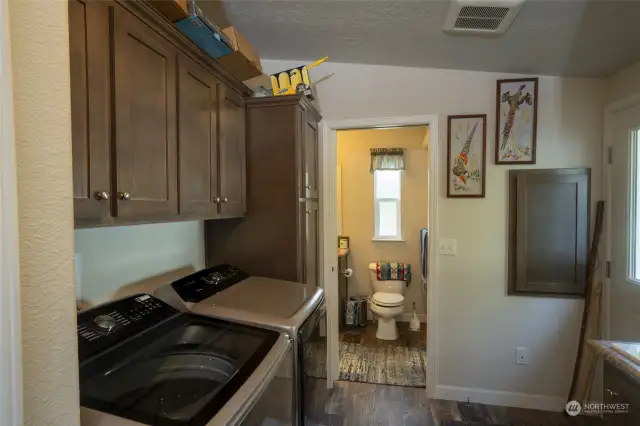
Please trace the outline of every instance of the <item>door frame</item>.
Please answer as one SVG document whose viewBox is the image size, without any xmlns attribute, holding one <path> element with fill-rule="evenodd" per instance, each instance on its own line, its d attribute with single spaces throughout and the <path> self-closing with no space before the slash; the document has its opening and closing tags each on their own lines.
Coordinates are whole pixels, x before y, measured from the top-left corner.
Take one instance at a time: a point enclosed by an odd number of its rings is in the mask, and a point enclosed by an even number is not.
<svg viewBox="0 0 640 426">
<path fill-rule="evenodd" d="M 23 425 L 23 402 L 21 332 L 20 271 L 19 254 L 17 176 L 15 146 L 11 53 L 9 29 L 8 0 L 0 0 L 0 35 L 1 39 L 0 44 L 0 274 L 2 285 L 0 289 L 0 375 L 0 394 L 8 397 L 0 399 L 0 424 L 11 426 Z"/>
<path fill-rule="evenodd" d="M 424 125 L 429 126 L 429 201 L 428 224 L 429 233 L 428 246 L 428 259 L 429 271 L 427 279 L 427 349 L 426 390 L 428 396 L 432 397 L 435 393 L 437 380 L 437 344 L 438 340 L 437 313 L 437 305 L 439 262 L 437 243 L 439 237 L 438 218 L 440 166 L 439 149 L 440 141 L 438 129 L 439 121 L 439 114 L 410 115 L 409 116 L 332 120 L 322 120 L 320 130 L 320 178 L 322 183 L 320 194 L 321 228 L 321 281 L 324 287 L 327 307 L 327 321 L 328 325 L 327 342 L 327 367 L 328 387 L 332 387 L 339 375 L 338 332 L 339 318 L 337 263 L 338 259 L 337 230 L 337 187 L 336 176 L 337 154 L 337 139 L 336 134 L 338 130 L 379 128 Z"/>
<path fill-rule="evenodd" d="M 609 161 L 609 149 L 612 149 L 614 142 L 614 121 L 616 114 L 633 107 L 640 105 L 640 92 L 636 92 L 615 102 L 609 104 L 604 108 L 603 125 L 603 140 L 602 153 L 603 175 L 603 192 L 605 196 L 604 234 L 606 261 L 611 262 L 612 258 L 611 251 L 611 219 L 612 181 L 612 172 L 613 168 Z M 610 319 L 611 308 L 610 304 L 611 298 L 611 282 L 606 273 L 606 268 L 603 268 L 602 279 L 604 284 L 603 299 L 603 311 L 602 338 L 606 340 L 610 338 L 611 334 L 611 317 Z"/>
</svg>

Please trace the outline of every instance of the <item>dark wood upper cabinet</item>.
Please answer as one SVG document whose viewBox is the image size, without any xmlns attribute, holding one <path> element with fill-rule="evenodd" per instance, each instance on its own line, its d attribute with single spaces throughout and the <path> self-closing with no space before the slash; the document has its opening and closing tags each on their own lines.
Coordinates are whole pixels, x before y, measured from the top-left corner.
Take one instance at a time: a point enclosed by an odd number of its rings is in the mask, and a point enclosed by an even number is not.
<svg viewBox="0 0 640 426">
<path fill-rule="evenodd" d="M 110 158 L 109 154 L 110 134 L 109 99 L 110 86 L 109 71 L 109 40 L 108 9 L 105 3 L 70 0 L 68 4 L 69 12 L 70 69 L 72 77 L 71 86 L 73 185 L 75 218 L 77 224 L 100 222 L 110 215 L 110 199 L 112 192 L 110 177 Z"/>
<path fill-rule="evenodd" d="M 215 220 L 206 222 L 205 232 L 207 265 L 211 266 L 221 263 L 231 263 L 250 274 L 306 283 L 317 284 L 319 275 L 319 226 L 318 199 L 306 197 L 304 176 L 314 176 L 313 187 L 317 192 L 319 183 L 314 173 L 317 168 L 317 130 L 320 116 L 306 99 L 299 95 L 250 99 L 246 101 L 246 162 L 247 166 L 246 189 L 246 213 L 244 219 Z"/>
<path fill-rule="evenodd" d="M 553 169 L 551 170 L 511 170 L 509 176 L 510 185 L 509 240 L 509 294 L 542 294 L 583 296 L 586 288 L 588 252 L 590 198 L 590 169 Z"/>
<path fill-rule="evenodd" d="M 246 196 L 245 192 L 246 184 L 245 132 L 245 101 L 228 89 L 223 89 L 220 98 L 220 141 L 219 145 L 220 159 L 220 185 L 221 207 L 220 212 L 223 217 L 239 217 L 244 215 L 246 208 Z"/>
<path fill-rule="evenodd" d="M 117 217 L 124 219 L 166 216 L 178 213 L 177 171 L 176 96 L 176 73 L 177 51 L 174 46 L 144 23 L 117 5 L 112 9 L 113 15 L 112 23 L 114 70 L 114 95 L 113 104 L 115 131 L 116 186 Z"/>
<path fill-rule="evenodd" d="M 181 55 L 179 61 L 178 95 L 179 101 L 179 186 L 180 214 L 212 218 L 218 215 L 218 185 L 218 89 L 219 81 L 210 73 L 186 55 Z"/>
<path fill-rule="evenodd" d="M 147 2 L 122 0 L 108 1 L 69 0 L 69 15 L 75 226 L 85 227 L 243 216 L 246 207 L 245 124 L 245 102 L 243 98 L 249 91 L 188 40 Z"/>
</svg>

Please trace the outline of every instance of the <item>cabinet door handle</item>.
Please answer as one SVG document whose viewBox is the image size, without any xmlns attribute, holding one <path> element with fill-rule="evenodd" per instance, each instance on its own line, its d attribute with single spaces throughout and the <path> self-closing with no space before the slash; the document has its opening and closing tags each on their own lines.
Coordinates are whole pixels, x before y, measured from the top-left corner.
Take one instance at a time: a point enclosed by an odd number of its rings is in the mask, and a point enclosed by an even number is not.
<svg viewBox="0 0 640 426">
<path fill-rule="evenodd" d="M 308 215 L 312 214 L 313 210 L 306 210 L 306 214 Z"/>
<path fill-rule="evenodd" d="M 124 201 L 130 200 L 131 198 L 131 194 L 127 192 L 118 192 L 118 199 Z"/>
<path fill-rule="evenodd" d="M 227 197 L 224 197 L 222 200 L 223 203 L 228 203 L 228 201 L 229 201 Z"/>
<path fill-rule="evenodd" d="M 109 200 L 110 196 L 109 192 L 105 191 L 98 191 L 94 194 L 96 199 L 100 201 L 104 201 Z"/>
<path fill-rule="evenodd" d="M 220 198 L 219 196 L 214 198 L 214 202 L 218 204 L 222 202 L 221 196 Z"/>
<path fill-rule="evenodd" d="M 311 185 L 306 185 L 305 188 L 309 190 L 311 190 L 311 188 L 312 190 Z"/>
<path fill-rule="evenodd" d="M 607 388 L 606 390 L 605 388 L 605 393 L 610 397 L 617 397 L 618 395 L 618 393 L 612 390 Z"/>
</svg>

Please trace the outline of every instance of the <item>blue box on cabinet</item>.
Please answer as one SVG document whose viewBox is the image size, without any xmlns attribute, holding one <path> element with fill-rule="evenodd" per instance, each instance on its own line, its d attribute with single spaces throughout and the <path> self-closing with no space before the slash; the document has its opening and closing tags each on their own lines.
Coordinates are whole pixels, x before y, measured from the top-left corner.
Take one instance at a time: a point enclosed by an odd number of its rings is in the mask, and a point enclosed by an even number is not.
<svg viewBox="0 0 640 426">
<path fill-rule="evenodd" d="M 180 31 L 187 36 L 190 40 L 214 59 L 231 53 L 234 50 L 224 42 L 224 36 L 223 36 L 199 16 L 191 16 L 188 18 L 174 23 Z"/>
</svg>

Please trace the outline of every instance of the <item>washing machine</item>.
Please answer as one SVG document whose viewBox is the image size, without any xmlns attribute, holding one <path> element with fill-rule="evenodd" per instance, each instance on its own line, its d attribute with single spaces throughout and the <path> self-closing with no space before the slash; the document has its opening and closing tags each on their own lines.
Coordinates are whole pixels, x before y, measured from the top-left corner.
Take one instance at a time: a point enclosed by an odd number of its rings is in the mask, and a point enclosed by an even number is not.
<svg viewBox="0 0 640 426">
<path fill-rule="evenodd" d="M 327 391 L 327 372 L 326 309 L 323 290 L 319 287 L 282 280 L 252 276 L 231 265 L 221 264 L 197 272 L 174 281 L 157 289 L 153 294 L 178 309 L 196 314 L 286 333 L 291 341 L 291 350 L 275 379 L 282 380 L 282 392 L 290 393 L 292 403 L 291 424 L 297 425 L 314 424 L 321 416 L 326 403 Z"/>
</svg>

